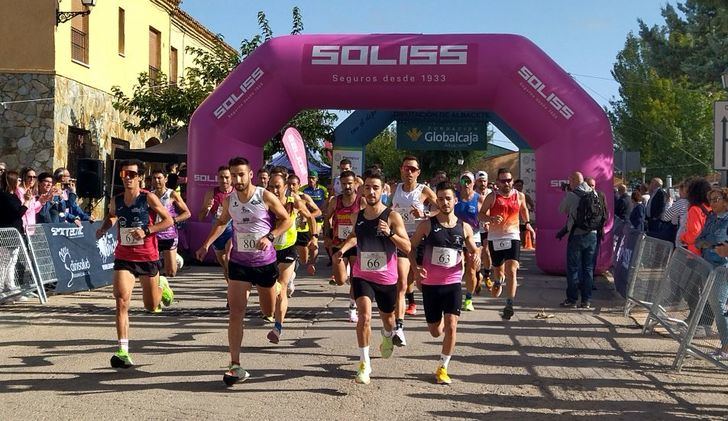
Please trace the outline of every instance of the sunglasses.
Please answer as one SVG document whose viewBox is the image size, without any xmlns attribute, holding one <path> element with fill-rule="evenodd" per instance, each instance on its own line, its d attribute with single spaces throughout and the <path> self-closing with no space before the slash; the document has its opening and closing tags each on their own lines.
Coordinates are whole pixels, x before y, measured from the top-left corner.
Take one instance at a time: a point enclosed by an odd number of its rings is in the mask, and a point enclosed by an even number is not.
<svg viewBox="0 0 728 421">
<path fill-rule="evenodd" d="M 139 174 L 138 172 L 129 170 L 124 170 L 120 171 L 120 177 L 123 178 L 128 178 L 132 179 L 137 177 Z"/>
<path fill-rule="evenodd" d="M 37 176 L 32 175 L 28 175 L 27 174 L 26 179 L 37 179 Z"/>
<path fill-rule="evenodd" d="M 709 201 L 714 203 L 717 202 L 724 200 L 725 199 L 721 196 L 716 196 L 712 198 Z"/>
<path fill-rule="evenodd" d="M 514 180 L 511 178 L 507 178 L 509 179 L 498 179 L 498 182 L 505 183 L 510 183 Z"/>
<path fill-rule="evenodd" d="M 473 182 L 468 178 L 461 178 L 460 180 L 460 184 L 470 184 Z"/>
<path fill-rule="evenodd" d="M 420 170 L 420 168 L 413 166 L 402 166 L 401 169 L 405 171 L 412 172 L 416 172 Z"/>
</svg>

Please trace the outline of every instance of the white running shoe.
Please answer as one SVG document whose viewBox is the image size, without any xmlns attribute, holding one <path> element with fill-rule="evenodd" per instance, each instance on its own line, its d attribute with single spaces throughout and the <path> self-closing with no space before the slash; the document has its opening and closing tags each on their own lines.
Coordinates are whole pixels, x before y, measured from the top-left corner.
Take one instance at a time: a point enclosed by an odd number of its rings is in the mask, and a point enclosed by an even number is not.
<svg viewBox="0 0 728 421">
<path fill-rule="evenodd" d="M 406 346 L 406 339 L 402 328 L 397 328 L 393 331 L 392 340 L 393 344 L 399 347 Z"/>
<path fill-rule="evenodd" d="M 358 315 L 356 307 L 352 308 L 351 307 L 348 309 L 349 317 L 349 322 L 353 323 L 357 323 L 358 321 Z"/>
</svg>

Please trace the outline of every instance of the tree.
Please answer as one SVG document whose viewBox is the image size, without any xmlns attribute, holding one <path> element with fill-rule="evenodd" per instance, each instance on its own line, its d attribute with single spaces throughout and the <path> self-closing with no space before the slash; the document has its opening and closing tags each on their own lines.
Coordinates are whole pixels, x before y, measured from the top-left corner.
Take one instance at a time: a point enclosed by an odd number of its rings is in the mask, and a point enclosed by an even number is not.
<svg viewBox="0 0 728 421">
<path fill-rule="evenodd" d="M 728 61 L 728 9 L 722 2 L 707 0 L 688 0 L 676 10 L 669 4 L 662 9 L 665 25 L 649 27 L 640 21 L 639 35 L 628 34 L 624 49 L 618 55 L 612 73 L 620 85 L 620 98 L 610 102 L 609 116 L 612 123 L 617 145 L 627 149 L 638 150 L 650 177 L 671 174 L 677 179 L 696 174 L 703 175 L 711 171 L 713 142 L 712 131 L 712 102 L 725 96 L 720 83 L 720 76 Z"/>
<path fill-rule="evenodd" d="M 178 81 L 169 82 L 166 75 L 161 73 L 155 79 L 151 79 L 148 73 L 140 73 L 130 98 L 117 86 L 112 88 L 114 99 L 114 108 L 136 117 L 137 121 L 123 121 L 124 128 L 136 133 L 143 130 L 156 129 L 160 130 L 163 138 L 168 138 L 179 128 L 187 125 L 194 111 L 205 98 L 243 61 L 260 45 L 273 37 L 273 33 L 265 13 L 261 11 L 258 15 L 258 22 L 261 32 L 249 39 L 242 40 L 238 51 L 233 53 L 223 46 L 223 37 L 218 35 L 220 42 L 211 51 L 193 47 L 187 47 L 186 51 L 193 56 L 193 64 Z M 267 159 L 276 152 L 284 149 L 281 142 L 282 134 L 288 126 L 295 126 L 302 135 L 307 148 L 318 151 L 322 148 L 321 139 L 330 136 L 337 118 L 336 114 L 322 110 L 303 110 L 294 117 L 265 145 L 263 158 Z M 293 7 L 291 35 L 300 34 L 303 30 L 302 16 L 298 7 Z"/>
</svg>

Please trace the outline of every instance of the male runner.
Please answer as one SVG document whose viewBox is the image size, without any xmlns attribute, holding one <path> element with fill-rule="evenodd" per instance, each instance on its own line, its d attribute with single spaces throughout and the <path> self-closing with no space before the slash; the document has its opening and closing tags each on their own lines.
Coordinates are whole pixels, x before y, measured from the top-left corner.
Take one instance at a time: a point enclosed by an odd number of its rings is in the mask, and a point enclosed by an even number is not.
<svg viewBox="0 0 728 421">
<path fill-rule="evenodd" d="M 454 212 L 454 207 L 458 202 L 453 185 L 446 181 L 437 185 L 437 204 L 439 213 L 419 225 L 412 240 L 412 248 L 409 254 L 410 264 L 416 268 L 415 275 L 417 286 L 422 292 L 426 319 L 430 333 L 433 337 L 438 338 L 445 332 L 439 364 L 435 373 L 436 383 L 441 384 L 450 384 L 451 380 L 447 373 L 447 368 L 455 347 L 457 323 L 460 314 L 461 296 L 461 280 L 463 273 L 463 250 L 472 255 L 473 265 L 477 266 L 480 262 L 479 248 L 476 243 L 476 236 L 470 224 L 457 217 Z M 417 264 L 415 248 L 422 243 L 426 246 L 422 263 Z"/>
<path fill-rule="evenodd" d="M 270 176 L 270 175 L 269 171 L 264 168 L 262 168 L 257 171 L 256 177 L 257 175 L 257 182 L 258 180 L 257 186 L 263 187 L 265 189 L 267 188 Z"/>
<path fill-rule="evenodd" d="M 360 356 L 360 362 L 355 379 L 357 383 L 366 384 L 370 383 L 371 365 L 369 354 L 369 347 L 371 332 L 372 302 L 376 301 L 383 327 L 380 349 L 382 358 L 389 358 L 393 351 L 392 335 L 395 324 L 394 317 L 397 295 L 396 249 L 409 253 L 410 243 L 401 217 L 381 203 L 381 194 L 383 187 L 383 179 L 380 172 L 366 173 L 363 191 L 366 207 L 355 216 L 356 226 L 334 255 L 334 261 L 341 261 L 348 252 L 356 247 L 356 258 L 352 268 L 352 288 L 359 314 L 356 330 Z"/>
<path fill-rule="evenodd" d="M 342 194 L 341 174 L 346 171 L 352 171 L 352 162 L 347 158 L 343 158 L 339 163 L 339 176 L 334 178 L 330 187 L 329 190 L 334 192 L 334 195 L 338 195 Z M 355 175 L 355 190 L 356 190 L 363 185 L 363 180 L 359 177 Z"/>
<path fill-rule="evenodd" d="M 312 169 L 309 173 L 306 187 L 302 190 L 306 195 L 310 196 L 316 205 L 322 212 L 326 210 L 326 204 L 330 194 L 326 188 L 318 183 L 318 172 Z M 330 240 L 329 236 L 323 235 L 325 249 L 326 249 L 329 259 L 329 265 L 332 265 L 331 256 L 332 254 Z M 320 235 L 323 234 L 323 214 L 322 214 L 316 218 L 317 223 L 319 227 L 318 231 Z"/>
<path fill-rule="evenodd" d="M 307 266 L 307 270 L 310 275 L 314 275 L 316 270 L 315 264 L 318 253 L 318 247 L 319 227 L 317 221 L 321 217 L 322 213 L 319 207 L 317 206 L 312 197 L 305 193 L 300 191 L 300 180 L 298 176 L 294 174 L 290 174 L 287 180 L 288 188 L 291 193 L 298 196 L 305 204 L 306 208 L 314 219 L 313 225 L 303 213 L 300 212 L 295 222 L 297 233 L 296 246 L 300 263 Z M 292 281 L 288 284 L 291 295 L 295 289 Z"/>
<path fill-rule="evenodd" d="M 231 175 L 228 166 L 219 166 L 217 174 L 218 187 L 207 192 L 203 199 L 203 206 L 198 215 L 198 220 L 203 221 L 208 215 L 212 215 L 211 221 L 214 226 L 222 213 L 222 204 L 234 190 L 231 184 Z M 222 266 L 226 283 L 228 280 L 228 262 L 232 246 L 231 239 L 234 231 L 231 223 L 216 240 L 212 245 L 218 263 Z"/>
<path fill-rule="evenodd" d="M 154 170 L 152 173 L 152 183 L 154 190 L 154 194 L 158 197 L 168 213 L 172 216 L 173 224 L 169 227 L 157 233 L 159 252 L 162 254 L 163 260 L 164 275 L 174 277 L 177 272 L 177 257 L 178 235 L 176 224 L 187 220 L 191 215 L 190 211 L 178 192 L 166 187 L 167 177 L 162 170 Z M 161 218 L 158 215 L 156 223 L 160 222 Z"/>
<path fill-rule="evenodd" d="M 355 189 L 355 174 L 351 171 L 343 171 L 340 178 L 342 194 L 332 197 L 329 201 L 324 223 L 332 234 L 332 250 L 335 255 L 340 249 L 342 244 L 354 230 L 354 220 L 361 207 L 361 200 Z M 333 280 L 336 285 L 344 285 L 348 277 L 347 272 L 347 267 L 353 264 L 356 254 L 356 249 L 351 248 L 343 255 L 344 259 L 333 259 Z M 358 317 L 354 298 L 350 299 L 349 312 L 349 322 L 357 322 Z"/>
<path fill-rule="evenodd" d="M 137 278 L 139 278 L 142 288 L 144 306 L 147 311 L 154 312 L 161 308 L 160 302 L 167 306 L 172 303 L 174 295 L 166 281 L 158 279 L 159 269 L 159 256 L 156 233 L 170 227 L 174 221 L 155 194 L 140 189 L 140 182 L 145 170 L 142 161 L 130 160 L 120 162 L 120 174 L 124 187 L 124 192 L 111 199 L 108 213 L 101 226 L 96 232 L 97 240 L 118 221 L 118 242 L 115 252 L 113 283 L 113 292 L 116 303 L 116 326 L 119 348 L 111 358 L 111 366 L 115 368 L 129 368 L 133 366 L 129 351 L 129 321 L 128 314 L 132 292 Z M 155 224 L 158 215 L 160 220 Z"/>
<path fill-rule="evenodd" d="M 276 294 L 275 315 L 275 324 L 267 336 L 268 340 L 275 345 L 279 342 L 288 305 L 288 284 L 295 275 L 297 231 L 296 223 L 292 223 L 289 228 L 274 239 L 274 247 L 276 251 L 276 258 L 278 265 L 278 283 L 280 291 Z M 269 190 L 281 203 L 290 217 L 291 221 L 296 221 L 299 215 L 306 219 L 308 224 L 315 225 L 315 220 L 306 207 L 306 203 L 295 193 L 288 190 L 285 180 L 281 174 L 275 172 L 269 180 Z"/>
<path fill-rule="evenodd" d="M 425 210 L 425 204 L 436 205 L 436 197 L 434 191 L 423 184 L 418 183 L 417 179 L 420 173 L 420 167 L 418 159 L 413 156 L 405 156 L 400 167 L 401 183 L 397 184 L 393 190 L 392 199 L 392 209 L 402 216 L 408 236 L 414 234 L 419 219 L 425 218 L 431 214 Z M 398 254 L 397 266 L 398 278 L 398 299 L 396 311 L 396 328 L 394 336 L 394 344 L 398 346 L 406 346 L 403 321 L 405 313 L 409 315 L 416 315 L 416 309 L 413 288 L 414 277 L 411 273 L 409 260 L 406 253 L 401 250 Z M 405 312 L 405 296 L 408 304 Z M 418 251 L 421 256 L 422 251 Z"/>
<path fill-rule="evenodd" d="M 491 270 L 491 261 L 489 248 L 486 246 L 481 246 L 481 270 L 477 274 L 477 280 L 475 290 L 475 294 L 480 294 L 483 284 L 489 291 L 492 287 L 492 281 L 490 276 Z M 479 171 L 476 173 L 475 190 L 483 199 L 489 195 L 493 190 L 489 187 L 488 178 L 488 173 L 484 171 Z M 488 228 L 489 224 L 480 220 L 479 226 L 481 241 L 487 241 Z"/>
<path fill-rule="evenodd" d="M 468 223 L 473 230 L 474 241 L 477 247 L 478 261 L 480 261 L 480 253 L 481 241 L 479 227 L 478 215 L 485 198 L 473 190 L 475 180 L 474 175 L 470 172 L 464 172 L 460 177 L 458 189 L 456 195 L 458 199 L 454 206 L 454 212 L 456 217 L 461 220 Z M 468 252 L 465 259 L 465 278 L 466 290 L 465 299 L 462 304 L 462 309 L 466 311 L 474 311 L 474 307 L 472 301 L 472 296 L 475 291 L 477 284 L 477 273 L 481 268 L 474 265 L 474 255 Z"/>
<path fill-rule="evenodd" d="M 235 157 L 228 162 L 235 190 L 223 203 L 222 213 L 206 239 L 196 253 L 197 259 L 203 259 L 213 241 L 224 232 L 228 224 L 232 219 L 234 234 L 229 269 L 228 295 L 229 309 L 228 340 L 231 363 L 222 380 L 229 386 L 246 379 L 250 376 L 240 365 L 240 351 L 244 332 L 243 321 L 251 288 L 256 285 L 262 312 L 268 315 L 274 305 L 275 295 L 274 287 L 278 274 L 275 249 L 272 242 L 292 226 L 292 221 L 282 204 L 275 195 L 252 183 L 253 174 L 248 160 L 242 157 Z M 277 222 L 274 229 L 272 220 L 273 216 Z"/>
<path fill-rule="evenodd" d="M 520 246 L 519 217 L 530 226 L 529 214 L 524 195 L 512 188 L 513 178 L 508 168 L 500 168 L 496 177 L 497 189 L 485 199 L 479 215 L 480 220 L 490 223 L 488 235 L 488 246 L 490 250 L 495 280 L 490 293 L 495 297 L 500 296 L 504 279 L 507 285 L 508 297 L 501 316 L 508 321 L 514 314 L 513 307 L 517 286 L 517 270 L 519 266 Z"/>
</svg>

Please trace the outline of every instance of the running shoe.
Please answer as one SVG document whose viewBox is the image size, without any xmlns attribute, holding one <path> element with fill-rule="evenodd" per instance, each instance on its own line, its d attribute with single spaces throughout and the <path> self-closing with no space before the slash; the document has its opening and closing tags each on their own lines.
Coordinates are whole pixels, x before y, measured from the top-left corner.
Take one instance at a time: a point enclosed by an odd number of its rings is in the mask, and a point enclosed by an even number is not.
<svg viewBox="0 0 728 421">
<path fill-rule="evenodd" d="M 503 281 L 501 280 L 493 282 L 491 289 L 490 287 L 492 297 L 496 298 L 500 296 L 502 292 Z"/>
<path fill-rule="evenodd" d="M 405 311 L 405 314 L 411 316 L 415 316 L 417 313 L 416 303 L 410 303 L 407 307 Z"/>
<path fill-rule="evenodd" d="M 275 319 L 273 315 L 262 315 L 261 318 L 266 322 L 270 323 L 274 323 L 275 321 Z"/>
<path fill-rule="evenodd" d="M 228 386 L 232 386 L 237 383 L 243 381 L 247 380 L 250 376 L 248 372 L 243 369 L 239 364 L 230 364 L 228 371 L 226 371 L 223 377 L 223 382 Z"/>
<path fill-rule="evenodd" d="M 159 285 L 162 289 L 162 295 L 161 300 L 165 307 L 172 305 L 174 298 L 174 291 L 170 288 L 168 280 L 165 276 L 159 276 Z"/>
<path fill-rule="evenodd" d="M 436 383 L 439 384 L 451 384 L 451 379 L 448 374 L 447 370 L 444 366 L 440 365 L 437 369 L 435 375 Z"/>
<path fill-rule="evenodd" d="M 338 285 L 337 284 L 334 277 L 332 275 L 329 280 L 329 285 L 334 286 Z"/>
<path fill-rule="evenodd" d="M 355 378 L 355 382 L 361 384 L 369 384 L 370 382 L 371 367 L 367 363 L 362 361 L 359 365 L 357 373 Z"/>
<path fill-rule="evenodd" d="M 484 282 L 486 289 L 490 290 L 489 291 L 493 289 L 494 284 L 490 276 L 486 276 Z"/>
<path fill-rule="evenodd" d="M 403 328 L 399 327 L 400 328 L 395 328 L 395 329 L 392 334 L 392 343 L 397 346 L 400 347 L 406 346 L 406 340 Z"/>
<path fill-rule="evenodd" d="M 393 352 L 394 346 L 392 337 L 386 337 L 382 332 L 382 340 L 379 348 L 380 348 L 381 357 L 385 359 L 390 358 Z"/>
<path fill-rule="evenodd" d="M 267 339 L 272 343 L 274 344 L 278 344 L 280 339 L 281 333 L 278 329 L 274 327 L 267 335 Z"/>
<path fill-rule="evenodd" d="M 111 367 L 116 368 L 122 368 L 127 369 L 133 366 L 133 362 L 128 352 L 123 350 L 121 348 L 111 357 L 110 361 Z"/>
<path fill-rule="evenodd" d="M 162 313 L 163 309 L 162 308 L 162 304 L 161 302 L 158 306 L 151 310 L 147 310 L 147 313 L 152 314 L 157 314 Z"/>
<path fill-rule="evenodd" d="M 506 320 L 510 320 L 514 314 L 514 312 L 512 304 L 507 304 L 504 308 L 502 314 L 502 318 Z"/>
<path fill-rule="evenodd" d="M 358 321 L 358 317 L 357 308 L 355 307 L 349 307 L 348 312 L 349 318 L 349 322 L 353 323 L 357 323 Z"/>
<path fill-rule="evenodd" d="M 466 298 L 463 302 L 462 306 L 462 310 L 467 311 L 474 311 L 474 307 L 471 299 Z"/>
<path fill-rule="evenodd" d="M 577 304 L 576 301 L 573 301 L 569 299 L 567 299 L 565 300 L 559 304 L 561 307 L 568 308 L 577 308 Z"/>
<path fill-rule="evenodd" d="M 590 301 L 586 300 L 588 301 L 582 301 L 577 308 L 587 310 L 593 309 L 592 308 Z"/>
</svg>

